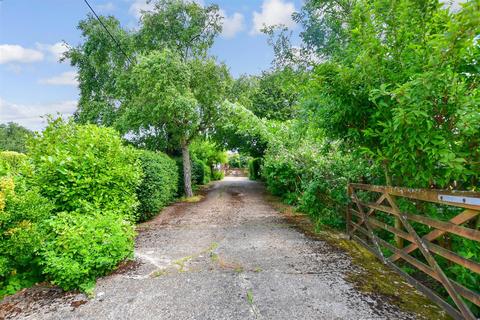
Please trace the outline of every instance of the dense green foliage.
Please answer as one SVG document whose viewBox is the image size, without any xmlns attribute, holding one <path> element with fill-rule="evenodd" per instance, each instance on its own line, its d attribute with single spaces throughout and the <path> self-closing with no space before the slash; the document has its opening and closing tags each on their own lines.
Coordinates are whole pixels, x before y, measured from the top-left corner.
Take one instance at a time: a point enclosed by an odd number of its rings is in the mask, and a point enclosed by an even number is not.
<svg viewBox="0 0 480 320">
<path fill-rule="evenodd" d="M 327 10 L 322 18 L 337 27 L 342 26 L 341 31 L 326 34 L 326 43 L 317 43 L 318 50 L 328 52 L 331 59 L 315 67 L 305 98 L 306 111 L 313 115 L 313 119 L 330 139 L 348 139 L 368 153 L 369 157 L 382 165 L 392 183 L 404 186 L 444 188 L 448 186 L 473 190 L 478 185 L 479 134 L 478 104 L 479 98 L 478 57 L 480 50 L 477 36 L 480 24 L 478 13 L 480 4 L 476 1 L 470 1 L 457 13 L 451 14 L 436 1 L 391 1 L 350 1 L 349 14 L 340 16 Z M 309 26 L 315 25 L 313 11 L 309 16 L 306 33 L 314 32 Z M 309 3 L 319 9 L 326 4 L 320 1 Z M 335 43 L 334 48 L 328 43 Z"/>
<path fill-rule="evenodd" d="M 28 156 L 12 152 L 0 152 L 0 295 L 8 294 L 46 278 L 66 289 L 79 288 L 83 290 L 91 289 L 96 277 L 103 275 L 133 253 L 133 227 L 132 222 L 138 202 L 136 192 L 142 176 L 142 169 L 137 161 L 138 153 L 131 147 L 123 146 L 120 136 L 112 129 L 88 125 L 78 125 L 58 119 L 51 121 L 45 131 L 30 139 Z"/>
<path fill-rule="evenodd" d="M 142 173 L 137 162 L 137 153 L 133 148 L 124 146 L 117 132 L 112 129 L 99 127 L 92 125 L 78 125 L 58 119 L 51 122 L 47 128 L 29 143 L 29 155 L 34 164 L 33 178 L 43 195 L 54 201 L 57 211 L 74 211 L 87 207 L 110 210 L 114 211 L 121 215 L 132 217 L 138 202 L 136 196 L 136 189 L 140 182 Z"/>
<path fill-rule="evenodd" d="M 31 167 L 29 163 L 25 154 L 12 151 L 0 151 L 0 175 L 9 175 L 26 174 L 31 172 Z"/>
<path fill-rule="evenodd" d="M 0 173 L 0 297 L 6 294 L 11 294 L 24 287 L 29 286 L 41 279 L 40 255 L 47 232 L 46 221 L 50 216 L 53 209 L 52 203 L 40 195 L 39 190 L 28 183 L 24 176 L 25 172 L 21 170 L 10 171 L 5 169 L 5 160 L 0 156 L 0 168 L 4 168 Z"/>
<path fill-rule="evenodd" d="M 0 294 L 12 292 L 44 276 L 66 289 L 77 288 L 89 290 L 97 277 L 111 270 L 118 262 L 132 254 L 134 232 L 131 224 L 134 218 L 143 221 L 157 213 L 176 196 L 193 195 L 191 188 L 223 178 L 222 166 L 227 163 L 232 168 L 249 168 L 250 179 L 263 179 L 271 192 L 311 216 L 319 228 L 344 228 L 344 209 L 348 202 L 346 184 L 354 182 L 421 188 L 447 188 L 476 191 L 480 186 L 480 14 L 480 1 L 467 0 L 456 13 L 437 0 L 307 0 L 293 18 L 301 25 L 300 45 L 292 48 L 288 29 L 265 28 L 275 52 L 273 68 L 255 76 L 244 75 L 232 81 L 227 67 L 207 55 L 221 29 L 221 13 L 216 5 L 202 6 L 193 1 L 158 0 L 152 12 L 144 13 L 138 30 L 126 31 L 114 17 L 99 17 L 120 42 L 129 59 L 119 50 L 93 16 L 79 23 L 84 42 L 64 55 L 78 69 L 81 95 L 75 121 L 84 125 L 57 120 L 51 122 L 45 131 L 31 139 L 28 156 L 10 152 L 0 153 Z M 24 137 L 28 132 L 12 124 L 0 126 L 0 150 L 24 151 Z M 450 278 L 474 290 L 480 285 L 480 276 L 439 258 L 439 263 Z M 445 208 L 399 201 L 401 209 L 447 221 L 456 213 Z M 463 256 L 479 260 L 480 250 L 475 242 L 448 235 L 449 248 Z M 114 127 L 134 146 L 183 158 L 174 160 L 162 153 L 136 150 L 124 143 Z M 413 224 L 421 236 L 429 231 L 425 226 Z M 376 230 L 378 235 L 393 243 L 393 237 Z M 392 223 L 394 218 L 384 216 L 385 222 Z M 233 151 L 228 160 L 225 150 Z"/>
<path fill-rule="evenodd" d="M 163 153 L 148 151 L 141 151 L 139 159 L 143 173 L 143 178 L 142 182 L 137 189 L 137 196 L 140 203 L 137 216 L 137 221 L 145 221 L 159 213 L 161 209 L 170 203 L 177 193 L 178 185 L 178 170 L 176 162 Z"/>
<path fill-rule="evenodd" d="M 215 142 L 208 140 L 200 140 L 198 139 L 193 141 L 190 147 L 190 151 L 192 155 L 199 159 L 203 160 L 212 170 L 220 165 L 226 164 L 228 161 L 227 153 L 218 146 Z"/>
<path fill-rule="evenodd" d="M 10 123 L 6 124 L 0 124 L 0 151 L 13 151 L 23 153 L 26 151 L 26 140 L 34 134 L 31 131 L 15 123 Z"/>
<path fill-rule="evenodd" d="M 259 76 L 242 76 L 236 80 L 233 84 L 230 95 L 231 102 L 237 102 L 253 112 L 257 117 L 275 120 L 287 120 L 294 117 L 296 111 L 295 106 L 298 96 L 298 92 L 288 84 L 297 76 L 293 70 L 288 68 L 280 70 L 275 70 L 268 72 L 264 72 Z"/>
<path fill-rule="evenodd" d="M 276 66 L 292 65 L 295 51 L 311 58 L 306 64 L 296 64 L 299 71 L 289 83 L 298 94 L 295 120 L 280 124 L 273 121 L 260 122 L 256 118 L 258 136 L 265 142 L 262 175 L 270 191 L 312 216 L 319 226 L 341 227 L 344 223 L 342 215 L 348 202 L 345 189 L 348 182 L 358 182 L 421 188 L 449 188 L 463 190 L 477 190 L 480 186 L 480 113 L 479 66 L 480 46 L 480 1 L 474 0 L 466 1 L 458 11 L 450 12 L 447 6 L 435 0 L 368 1 L 364 0 L 346 1 L 310 0 L 293 17 L 302 25 L 300 48 L 286 48 L 289 39 L 279 38 L 275 44 Z M 480 277 L 464 268 L 450 264 L 447 260 L 437 256 L 438 261 L 449 277 L 472 289 L 478 288 Z M 437 206 L 404 201 L 399 204 L 403 210 L 444 220 L 451 218 L 455 213 Z M 461 255 L 475 259 L 480 255 L 478 244 L 449 234 L 448 248 Z M 252 137 L 252 129 L 241 121 L 235 128 L 247 138 Z M 395 244 L 392 235 L 376 230 L 377 235 Z M 422 235 L 429 231 L 425 226 L 414 224 L 415 229 Z M 392 218 L 385 216 L 384 221 L 394 224 Z M 479 223 L 471 222 L 470 227 L 479 228 Z M 417 252 L 413 254 L 422 259 L 421 255 Z"/>
<path fill-rule="evenodd" d="M 236 153 L 232 153 L 228 158 L 228 164 L 230 168 L 244 168 L 248 167 L 249 159 L 249 157 L 243 154 Z"/>
<path fill-rule="evenodd" d="M 49 221 L 49 229 L 48 238 L 43 249 L 41 264 L 43 267 L 43 271 L 52 282 L 67 290 L 79 288 L 88 292 L 93 289 L 97 277 L 104 275 L 116 266 L 124 259 L 133 256 L 133 244 L 134 236 L 133 225 L 115 212 L 88 208 L 86 211 L 80 210 L 73 212 L 61 212 L 56 218 Z"/>
<path fill-rule="evenodd" d="M 262 160 L 261 158 L 253 158 L 248 160 L 248 168 L 249 178 L 252 180 L 258 180 L 260 177 L 261 173 L 260 168 L 261 170 Z"/>
</svg>

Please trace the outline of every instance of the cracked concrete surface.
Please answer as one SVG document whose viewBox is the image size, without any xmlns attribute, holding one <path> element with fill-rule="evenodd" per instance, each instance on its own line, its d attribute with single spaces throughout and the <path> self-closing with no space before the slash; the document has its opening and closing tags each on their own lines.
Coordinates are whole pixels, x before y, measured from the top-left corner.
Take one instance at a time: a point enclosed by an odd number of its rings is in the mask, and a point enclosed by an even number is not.
<svg viewBox="0 0 480 320">
<path fill-rule="evenodd" d="M 11 307 L 5 318 L 22 319 L 303 319 L 418 319 L 418 315 L 401 310 L 386 299 L 362 293 L 346 280 L 346 274 L 358 269 L 347 254 L 333 247 L 324 241 L 310 238 L 291 226 L 285 218 L 269 205 L 265 199 L 263 185 L 238 177 L 229 177 L 211 186 L 203 201 L 196 203 L 178 203 L 167 208 L 156 218 L 139 226 L 139 235 L 136 242 L 135 259 L 113 274 L 98 280 L 95 297 L 89 300 L 81 294 L 70 293 L 51 300 L 52 291 L 57 292 L 55 288 L 45 288 L 37 296 L 35 302 L 25 302 L 32 290 L 42 290 L 37 288 L 29 289 L 19 295 L 7 298 L 3 303 L 9 303 Z"/>
</svg>

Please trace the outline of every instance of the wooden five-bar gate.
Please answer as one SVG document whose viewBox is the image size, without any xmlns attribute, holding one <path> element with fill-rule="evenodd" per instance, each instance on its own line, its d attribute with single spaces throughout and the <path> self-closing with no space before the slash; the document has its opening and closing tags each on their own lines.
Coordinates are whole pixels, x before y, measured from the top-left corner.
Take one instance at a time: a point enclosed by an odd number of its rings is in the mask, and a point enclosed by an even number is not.
<svg viewBox="0 0 480 320">
<path fill-rule="evenodd" d="M 480 276 L 480 263 L 454 252 L 442 245 L 444 237 L 449 234 L 471 240 L 476 245 L 480 246 L 480 232 L 479 228 L 480 218 L 480 192 L 469 192 L 415 189 L 359 184 L 348 184 L 348 195 L 352 201 L 347 210 L 347 231 L 348 235 L 363 244 L 380 259 L 405 277 L 408 282 L 424 293 L 456 319 L 476 319 L 466 300 L 480 307 L 480 288 L 469 288 L 449 278 L 442 269 L 437 261 L 436 256 L 446 259 L 450 265 L 457 264 Z M 447 221 L 433 218 L 423 214 L 415 214 L 411 212 L 402 212 L 399 208 L 399 202 L 402 197 L 417 203 L 427 202 L 460 208 L 459 213 Z M 454 302 L 450 304 L 433 290 L 403 271 L 399 265 L 400 261 L 405 262 L 439 282 Z M 429 233 L 420 236 L 414 228 L 411 222 L 428 226 Z M 395 241 L 389 242 L 377 235 L 379 231 L 393 234 Z M 422 255 L 414 257 L 417 249 Z M 403 245 L 404 240 L 408 241 L 409 245 Z M 394 219 L 384 219 L 389 216 Z"/>
</svg>

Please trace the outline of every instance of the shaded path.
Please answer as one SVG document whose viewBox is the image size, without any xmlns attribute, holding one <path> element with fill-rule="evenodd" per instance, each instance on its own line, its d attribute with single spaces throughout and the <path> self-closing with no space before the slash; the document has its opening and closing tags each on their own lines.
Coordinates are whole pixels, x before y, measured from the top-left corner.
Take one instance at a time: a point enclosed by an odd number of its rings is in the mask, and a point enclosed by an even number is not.
<svg viewBox="0 0 480 320">
<path fill-rule="evenodd" d="M 188 204 L 182 203 L 171 206 L 155 219 L 140 226 L 140 233 L 136 245 L 135 262 L 127 265 L 114 274 L 98 280 L 95 298 L 88 301 L 81 294 L 70 294 L 42 303 L 42 297 L 30 307 L 30 313 L 20 313 L 19 318 L 32 319 L 304 319 L 417 319 L 415 315 L 401 311 L 385 299 L 361 293 L 345 280 L 347 273 L 358 269 L 346 254 L 323 241 L 310 239 L 289 224 L 265 199 L 262 185 L 243 178 L 230 177 L 211 186 L 203 202 Z M 38 296 L 56 294 L 55 289 L 44 289 Z"/>
</svg>

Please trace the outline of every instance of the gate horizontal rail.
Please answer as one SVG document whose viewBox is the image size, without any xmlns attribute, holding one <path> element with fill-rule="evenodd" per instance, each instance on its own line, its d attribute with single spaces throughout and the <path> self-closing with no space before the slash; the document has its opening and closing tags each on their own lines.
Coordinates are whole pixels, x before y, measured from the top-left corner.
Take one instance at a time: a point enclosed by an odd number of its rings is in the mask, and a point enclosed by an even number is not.
<svg viewBox="0 0 480 320">
<path fill-rule="evenodd" d="M 350 183 L 348 187 L 348 195 L 352 202 L 348 207 L 346 218 L 348 235 L 361 243 L 385 263 L 404 276 L 408 282 L 424 293 L 431 299 L 447 311 L 453 318 L 473 320 L 476 318 L 467 304 L 466 300 L 480 307 L 480 288 L 472 290 L 448 277 L 438 263 L 436 257 L 440 256 L 450 264 L 461 266 L 480 276 L 480 263 L 442 246 L 438 240 L 446 235 L 450 234 L 476 242 L 480 242 L 480 232 L 478 224 L 472 228 L 469 224 L 476 218 L 480 220 L 480 193 L 474 192 L 438 190 L 417 189 Z M 440 220 L 424 215 L 405 212 L 401 211 L 398 206 L 398 198 L 406 198 L 413 201 L 422 201 L 465 209 L 447 221 Z M 441 284 L 455 304 L 453 306 L 435 292 L 402 270 L 398 265 L 398 261 L 403 261 L 429 276 Z M 397 240 L 396 245 L 388 242 L 377 235 L 376 230 L 382 230 L 392 234 Z M 410 222 L 427 226 L 432 229 L 427 234 L 420 236 Z M 380 212 L 393 217 L 396 222 L 394 226 L 380 220 L 378 216 Z M 361 200 L 359 196 L 359 191 L 378 197 L 376 201 L 372 202 Z M 413 255 L 418 249 L 425 261 L 420 260 Z M 408 241 L 409 245 L 403 246 L 402 240 Z"/>
</svg>

